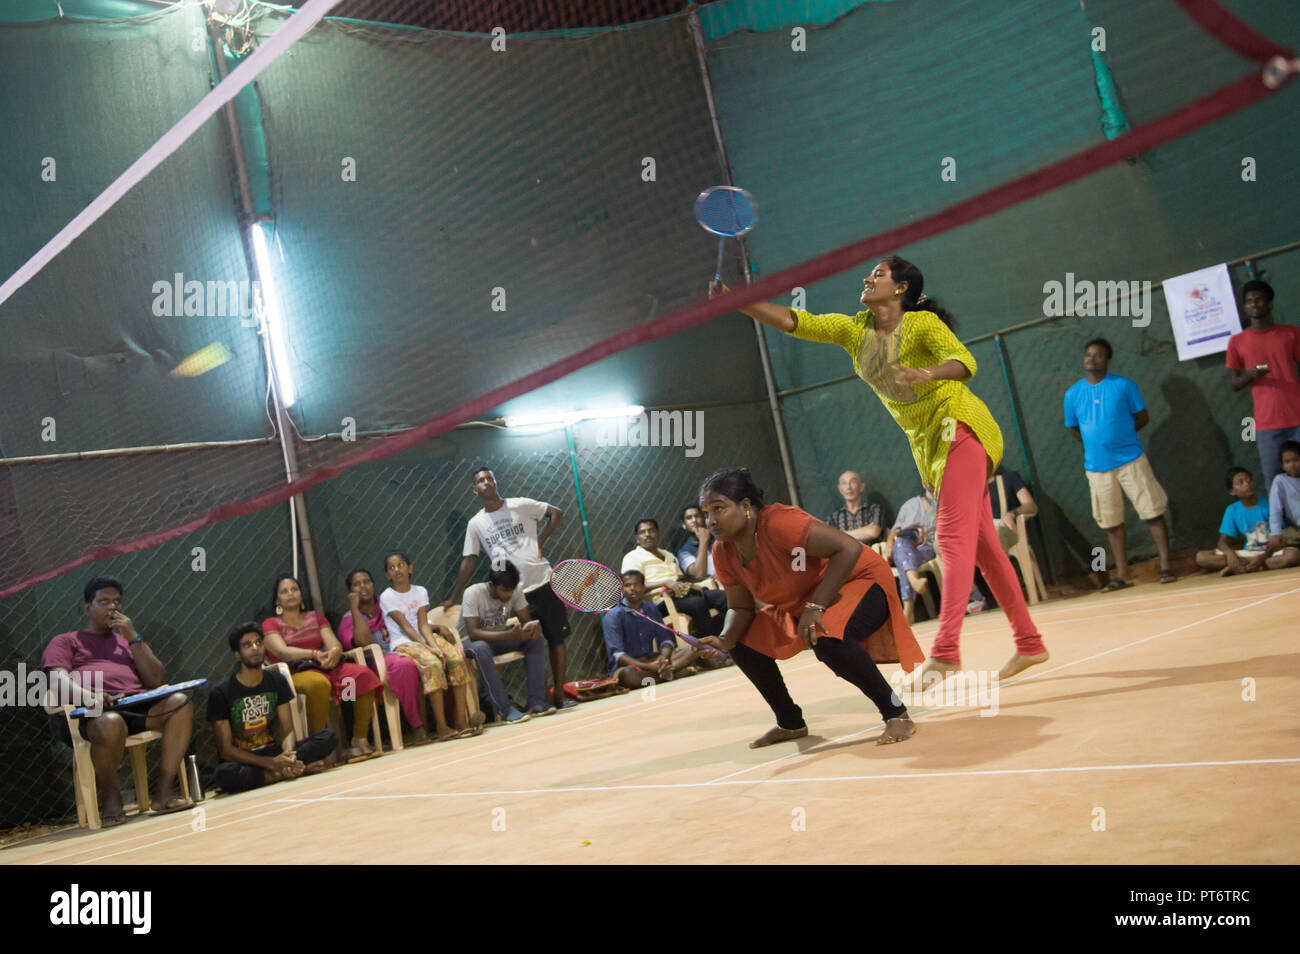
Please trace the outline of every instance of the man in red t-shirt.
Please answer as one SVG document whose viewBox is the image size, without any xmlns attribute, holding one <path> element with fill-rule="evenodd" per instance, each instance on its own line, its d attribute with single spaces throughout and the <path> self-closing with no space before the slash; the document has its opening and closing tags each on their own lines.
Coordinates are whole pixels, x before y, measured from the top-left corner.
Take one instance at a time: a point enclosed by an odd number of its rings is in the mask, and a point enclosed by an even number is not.
<svg viewBox="0 0 1300 954">
<path fill-rule="evenodd" d="M 1268 283 L 1256 280 L 1247 282 L 1242 288 L 1242 309 L 1250 320 L 1250 328 L 1230 338 L 1226 358 L 1232 389 L 1238 391 L 1250 385 L 1254 407 L 1255 431 L 1265 483 L 1265 495 L 1271 487 L 1274 477 L 1281 471 L 1280 447 L 1287 440 L 1300 440 L 1300 380 L 1297 376 L 1297 365 L 1300 361 L 1300 327 L 1274 324 L 1272 315 L 1273 289 Z"/>
<path fill-rule="evenodd" d="M 162 732 L 158 798 L 151 803 L 154 813 L 178 812 L 191 804 L 173 793 L 182 758 L 192 739 L 193 707 L 187 695 L 180 691 L 146 704 L 109 711 L 115 698 L 164 685 L 164 669 L 130 619 L 121 612 L 123 584 L 112 578 L 96 577 L 83 590 L 88 628 L 55 636 L 45 648 L 40 664 L 52 683 L 62 689 L 58 695 L 101 715 L 81 718 L 80 733 L 90 744 L 104 828 L 120 824 L 126 820 L 117 775 L 128 735 L 148 730 Z M 51 714 L 53 732 L 64 742 L 72 744 L 64 714 Z M 136 792 L 142 811 L 150 793 Z M 90 688 L 102 675 L 102 692 Z"/>
</svg>

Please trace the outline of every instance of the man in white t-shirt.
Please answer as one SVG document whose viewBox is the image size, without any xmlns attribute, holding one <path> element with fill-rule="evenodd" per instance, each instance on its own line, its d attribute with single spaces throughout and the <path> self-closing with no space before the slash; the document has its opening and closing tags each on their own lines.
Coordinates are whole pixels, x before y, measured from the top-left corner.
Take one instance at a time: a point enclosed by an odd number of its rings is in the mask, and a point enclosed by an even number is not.
<svg viewBox="0 0 1300 954">
<path fill-rule="evenodd" d="M 643 518 L 635 524 L 635 535 L 638 546 L 623 557 L 620 573 L 636 570 L 642 574 L 647 590 L 653 593 L 661 588 L 671 591 L 677 609 L 691 617 L 697 636 L 719 635 L 722 631 L 727 609 L 725 591 L 719 589 L 693 590 L 691 581 L 686 580 L 676 557 L 670 551 L 659 548 L 660 530 L 655 518 Z M 657 606 L 662 611 L 662 602 Z M 710 613 L 716 609 L 716 615 Z"/>
<path fill-rule="evenodd" d="M 459 626 L 464 648 L 476 659 L 480 682 L 485 688 L 501 723 L 516 724 L 534 716 L 545 716 L 555 712 L 556 708 L 545 703 L 545 658 L 540 623 L 530 618 L 525 597 L 519 588 L 520 573 L 513 563 L 507 561 L 502 569 L 492 569 L 487 582 L 470 585 L 464 593 Z M 527 672 L 527 712 L 519 712 L 508 695 L 497 670 L 494 657 L 514 651 L 524 652 Z M 518 618 L 519 627 L 507 625 L 511 616 Z"/>
<path fill-rule="evenodd" d="M 563 689 L 565 678 L 566 654 L 565 642 L 570 632 L 566 607 L 550 587 L 551 564 L 543 556 L 543 547 L 562 517 L 562 512 L 552 505 L 526 497 L 501 498 L 494 472 L 486 466 L 474 470 L 471 491 L 483 501 L 483 508 L 468 521 L 463 556 L 453 593 L 441 605 L 448 609 L 459 601 L 474 571 L 480 553 L 486 551 L 493 569 L 502 569 L 508 563 L 513 563 L 520 573 L 520 586 L 532 617 L 539 621 L 549 647 L 556 706 L 562 710 L 577 706 L 576 700 L 566 698 Z M 543 521 L 542 528 L 538 533 L 538 524 Z"/>
</svg>

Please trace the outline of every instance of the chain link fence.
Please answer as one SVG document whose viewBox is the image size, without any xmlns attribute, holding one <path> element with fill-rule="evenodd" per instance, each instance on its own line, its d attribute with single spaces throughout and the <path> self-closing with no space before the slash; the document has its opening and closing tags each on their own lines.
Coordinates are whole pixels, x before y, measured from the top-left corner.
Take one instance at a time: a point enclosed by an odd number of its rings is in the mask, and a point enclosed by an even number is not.
<svg viewBox="0 0 1300 954">
<path fill-rule="evenodd" d="M 588 556 L 580 511 L 585 508 L 593 558 L 616 568 L 633 545 L 634 522 L 645 515 L 659 520 L 664 547 L 675 550 L 685 538 L 678 519 L 682 506 L 694 500 L 703 478 L 720 467 L 750 466 L 773 500 L 787 499 L 768 410 L 761 402 L 683 410 L 694 417 L 696 446 L 617 446 L 591 421 L 573 426 L 575 456 L 571 456 L 563 427 L 532 436 L 495 428 L 460 429 L 388 459 L 356 467 L 306 492 L 305 498 L 324 605 L 319 607 L 335 624 L 348 603 L 343 580 L 352 569 L 365 568 L 382 588 L 384 558 L 399 549 L 414 561 L 414 582 L 426 587 L 434 604 L 450 595 L 459 566 L 467 521 L 481 506 L 470 490 L 472 471 L 483 464 L 494 468 L 503 495 L 539 498 L 563 510 L 563 520 L 545 548 L 549 561 Z M 210 686 L 231 673 L 233 664 L 225 635 L 241 620 L 264 620 L 270 612 L 274 576 L 292 569 L 289 512 L 284 504 L 218 523 L 154 549 L 90 564 L 0 603 L 0 671 L 15 675 L 38 670 L 42 651 L 54 634 L 75 630 L 84 624 L 82 587 L 92 576 L 114 576 L 124 583 L 124 608 L 165 666 L 168 680 L 207 678 Z M 4 701 L 0 708 L 0 757 L 7 769 L 0 780 L 0 828 L 76 817 L 68 747 L 53 738 L 43 708 Z M 599 615 L 572 612 L 566 676 L 571 680 L 602 675 L 606 667 Z M 194 692 L 195 722 L 193 748 L 206 775 L 217 763 L 216 743 L 206 720 L 207 687 Z M 506 667 L 503 674 L 509 692 L 522 696 L 523 667 Z M 133 801 L 128 759 L 119 770 L 125 801 Z M 152 783 L 157 783 L 157 745 L 147 752 Z M 486 579 L 489 562 L 480 559 L 473 580 Z M 574 477 L 575 459 L 583 496 L 581 509 Z M 310 459 L 313 447 L 300 445 L 301 458 Z"/>
</svg>

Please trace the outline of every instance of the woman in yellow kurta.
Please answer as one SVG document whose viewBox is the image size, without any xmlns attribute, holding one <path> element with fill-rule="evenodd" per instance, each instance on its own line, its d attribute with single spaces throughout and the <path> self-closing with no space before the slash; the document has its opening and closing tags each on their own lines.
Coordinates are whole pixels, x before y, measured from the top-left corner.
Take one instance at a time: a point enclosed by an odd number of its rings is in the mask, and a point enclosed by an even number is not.
<svg viewBox="0 0 1300 954">
<path fill-rule="evenodd" d="M 771 303 L 756 303 L 739 310 L 764 324 L 795 337 L 841 345 L 852 358 L 854 370 L 873 390 L 907 436 L 923 484 L 938 497 L 936 537 L 944 569 L 939 633 L 921 673 L 960 668 L 959 637 L 976 564 L 980 568 L 1013 627 L 1017 652 L 999 673 L 1005 679 L 1049 657 L 1030 616 L 1014 570 L 1001 547 L 992 518 L 987 481 L 1002 458 L 1002 434 L 984 403 L 963 383 L 976 373 L 976 361 L 947 325 L 948 312 L 923 293 L 924 279 L 918 267 L 894 255 L 877 264 L 865 281 L 860 301 L 869 309 L 852 316 L 839 314 L 817 315 Z M 710 298 L 729 290 L 718 282 L 710 286 Z"/>
</svg>

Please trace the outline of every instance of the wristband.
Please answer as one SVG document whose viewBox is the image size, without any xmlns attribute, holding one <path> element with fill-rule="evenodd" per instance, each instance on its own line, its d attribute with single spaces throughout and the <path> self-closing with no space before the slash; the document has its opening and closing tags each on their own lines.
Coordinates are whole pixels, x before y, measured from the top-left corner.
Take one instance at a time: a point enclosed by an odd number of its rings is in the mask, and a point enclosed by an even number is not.
<svg viewBox="0 0 1300 954">
<path fill-rule="evenodd" d="M 804 605 L 805 609 L 813 609 L 825 613 L 826 607 L 810 601 L 806 601 Z"/>
<path fill-rule="evenodd" d="M 129 641 L 129 645 L 133 645 L 135 644 L 144 642 L 144 637 L 138 634 L 137 636 Z"/>
</svg>

